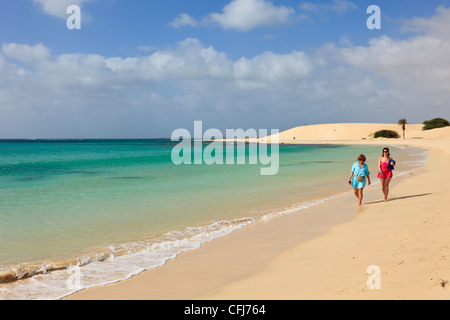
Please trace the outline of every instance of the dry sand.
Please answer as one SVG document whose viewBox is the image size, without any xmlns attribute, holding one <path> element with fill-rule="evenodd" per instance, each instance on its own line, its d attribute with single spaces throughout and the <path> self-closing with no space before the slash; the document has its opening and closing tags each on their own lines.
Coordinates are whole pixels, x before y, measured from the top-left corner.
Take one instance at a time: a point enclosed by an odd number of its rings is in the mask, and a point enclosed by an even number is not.
<svg viewBox="0 0 450 320">
<path fill-rule="evenodd" d="M 266 221 L 261 221 L 226 236 L 207 243 L 202 248 L 182 253 L 162 267 L 146 271 L 130 279 L 118 283 L 85 290 L 71 296 L 66 299 L 269 299 L 446 299 L 450 298 L 450 238 L 448 230 L 450 223 L 449 207 L 450 201 L 449 179 L 450 127 L 423 132 L 420 125 L 407 125 L 406 139 L 374 139 L 369 136 L 379 129 L 390 129 L 402 132 L 398 125 L 388 124 L 328 124 L 324 125 L 298 127 L 279 134 L 280 143 L 308 143 L 363 144 L 384 146 L 401 145 L 422 147 L 428 149 L 428 162 L 422 171 L 400 179 L 394 178 L 391 185 L 390 200 L 383 203 L 379 184 L 366 188 L 363 208 L 358 208 L 354 196 L 350 193 L 308 209 L 308 214 L 289 214 Z M 367 281 L 372 280 L 375 274 L 366 272 L 370 266 L 375 266 L 380 272 L 379 282 L 368 282 L 380 286 L 370 290 Z"/>
</svg>

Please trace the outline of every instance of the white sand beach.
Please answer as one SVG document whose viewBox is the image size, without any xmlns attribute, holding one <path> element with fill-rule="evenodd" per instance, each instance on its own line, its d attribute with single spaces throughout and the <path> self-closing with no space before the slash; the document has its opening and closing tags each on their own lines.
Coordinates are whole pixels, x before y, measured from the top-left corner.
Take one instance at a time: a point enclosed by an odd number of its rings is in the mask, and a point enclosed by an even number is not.
<svg viewBox="0 0 450 320">
<path fill-rule="evenodd" d="M 447 229 L 450 224 L 449 206 L 450 202 L 450 171 L 447 167 L 450 162 L 450 127 L 422 132 L 422 125 L 406 125 L 406 139 L 373 139 L 373 132 L 383 129 L 395 130 L 402 134 L 401 127 L 396 124 L 325 124 L 298 127 L 279 134 L 279 143 L 362 144 L 382 147 L 395 145 L 420 147 L 428 150 L 428 162 L 421 171 L 392 181 L 389 202 L 383 202 L 380 184 L 366 188 L 363 206 L 359 209 L 352 194 L 329 200 L 322 204 L 308 209 L 310 214 L 290 214 L 264 221 L 260 221 L 224 237 L 208 242 L 198 249 L 185 252 L 161 267 L 149 270 L 127 280 L 104 286 L 84 290 L 66 298 L 70 300 L 109 299 L 173 300 L 178 299 L 267 299 L 271 300 L 322 299 L 450 299 L 450 236 Z M 381 272 L 374 282 L 371 274 L 367 272 L 372 265 Z M 309 231 L 307 227 L 311 222 L 321 226 L 320 230 Z M 367 285 L 376 284 L 375 289 Z M 377 179 L 373 174 L 372 181 Z M 347 171 L 343 176 L 348 177 Z"/>
</svg>

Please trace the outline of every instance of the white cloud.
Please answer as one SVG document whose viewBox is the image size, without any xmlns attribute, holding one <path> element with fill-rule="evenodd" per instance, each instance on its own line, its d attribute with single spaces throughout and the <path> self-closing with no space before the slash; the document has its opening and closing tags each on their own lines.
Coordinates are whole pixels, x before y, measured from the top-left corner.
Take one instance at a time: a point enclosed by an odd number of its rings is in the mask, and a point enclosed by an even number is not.
<svg viewBox="0 0 450 320">
<path fill-rule="evenodd" d="M 11 43 L 9 44 L 3 44 L 1 50 L 5 57 L 9 58 L 25 63 L 30 63 L 37 62 L 39 63 L 46 60 L 50 57 L 50 51 L 41 43 L 34 46 L 19 44 Z"/>
<path fill-rule="evenodd" d="M 190 111 L 194 117 L 200 113 L 215 110 L 228 113 L 258 109 L 267 97 L 251 98 L 257 92 L 285 90 L 306 79 L 313 68 L 308 56 L 302 52 L 293 52 L 289 54 L 278 54 L 267 52 L 251 59 L 242 58 L 234 61 L 225 54 L 203 44 L 195 39 L 187 39 L 171 50 L 156 51 L 148 56 L 124 58 L 109 58 L 98 55 L 76 54 L 53 55 L 41 43 L 33 46 L 10 43 L 3 45 L 0 54 L 0 136 L 14 135 L 15 129 L 21 127 L 31 132 L 50 132 L 51 136 L 58 136 L 53 130 L 61 130 L 61 121 L 71 123 L 64 126 L 64 130 L 71 129 L 77 138 L 81 135 L 92 136 L 99 135 L 98 128 L 112 125 L 109 121 L 123 121 L 133 118 L 133 125 L 127 129 L 137 131 L 135 121 L 149 120 L 148 125 L 139 127 L 144 131 L 150 126 L 154 130 L 162 127 L 167 130 L 169 124 L 157 119 L 172 115 L 170 122 L 179 117 L 180 121 L 186 119 L 184 112 Z M 75 123 L 84 123 L 78 128 Z"/>
<path fill-rule="evenodd" d="M 385 36 L 370 41 L 370 45 L 366 47 L 356 47 L 339 50 L 339 53 L 343 59 L 343 62 L 358 69 L 368 71 L 380 78 L 386 79 L 392 87 L 398 90 L 400 89 L 405 92 L 409 91 L 411 95 L 419 93 L 429 94 L 438 93 L 446 96 L 450 99 L 450 92 L 444 88 L 450 88 L 450 40 L 448 36 L 444 39 L 428 35 L 429 36 L 419 36 L 406 40 L 395 40 Z"/>
<path fill-rule="evenodd" d="M 446 8 L 441 6 L 436 9 L 437 14 L 431 19 L 426 18 L 418 17 L 408 20 L 404 20 L 403 23 L 402 30 L 405 32 L 411 31 L 414 32 L 422 32 L 431 35 L 441 37 L 446 37 L 448 34 L 448 30 L 450 30 L 450 18 L 449 20 L 450 12 L 450 8 Z"/>
<path fill-rule="evenodd" d="M 208 127 L 243 127 L 287 129 L 291 125 L 315 122 L 376 122 L 393 121 L 405 117 L 411 122 L 420 122 L 436 116 L 450 118 L 450 36 L 445 21 L 450 21 L 450 10 L 441 8 L 433 17 L 426 19 L 413 19 L 404 23 L 410 28 L 421 27 L 422 34 L 399 40 L 384 36 L 372 39 L 367 46 L 328 44 L 307 52 L 296 51 L 284 54 L 265 52 L 257 56 L 232 59 L 225 53 L 203 44 L 198 39 L 186 39 L 170 50 L 155 50 L 143 56 L 125 58 L 83 54 L 54 55 L 42 44 L 30 45 L 11 43 L 1 45 L 0 57 L 0 137 L 62 137 L 130 137 L 169 136 L 173 128 L 190 125 L 195 120 L 203 120 Z"/>
<path fill-rule="evenodd" d="M 43 11 L 47 14 L 60 18 L 67 19 L 68 15 L 67 14 L 67 8 L 72 5 L 77 5 L 81 7 L 83 4 L 92 0 L 32 0 L 36 5 L 40 6 Z"/>
<path fill-rule="evenodd" d="M 266 52 L 252 59 L 241 58 L 234 63 L 233 72 L 235 79 L 243 81 L 247 80 L 262 83 L 260 84 L 270 83 L 270 85 L 283 84 L 289 83 L 291 81 L 300 81 L 307 78 L 313 68 L 309 58 L 304 52 L 293 52 L 289 54 L 275 54 L 271 52 Z"/>
<path fill-rule="evenodd" d="M 275 6 L 272 2 L 264 0 L 233 0 L 223 8 L 222 13 L 214 13 L 210 14 L 210 19 L 213 23 L 217 23 L 225 29 L 234 29 L 246 31 L 262 26 L 270 26 L 284 24 L 288 22 L 289 20 L 295 13 L 293 9 L 285 6 Z"/>
<path fill-rule="evenodd" d="M 189 15 L 184 13 L 180 13 L 171 23 L 168 24 L 175 28 L 178 28 L 186 26 L 196 27 L 200 23 L 193 18 Z"/>
</svg>

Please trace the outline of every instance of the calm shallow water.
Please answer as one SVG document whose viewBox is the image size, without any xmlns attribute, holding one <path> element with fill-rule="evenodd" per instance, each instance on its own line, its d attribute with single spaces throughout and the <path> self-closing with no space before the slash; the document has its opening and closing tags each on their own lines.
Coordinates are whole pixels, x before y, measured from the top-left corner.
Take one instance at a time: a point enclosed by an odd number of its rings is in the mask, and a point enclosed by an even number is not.
<svg viewBox="0 0 450 320">
<path fill-rule="evenodd" d="M 264 216 L 282 214 L 314 205 L 334 195 L 349 191 L 346 182 L 352 165 L 359 154 L 364 152 L 374 181 L 376 176 L 376 164 L 382 148 L 363 146 L 280 145 L 279 153 L 280 161 L 278 174 L 271 176 L 260 176 L 261 165 L 175 165 L 171 159 L 171 152 L 176 143 L 169 140 L 100 140 L 96 141 L 16 141 L 0 142 L 0 277 L 6 282 L 34 275 L 35 277 L 0 285 L 0 299 L 54 299 L 80 289 L 126 278 L 143 270 L 161 265 L 182 251 L 198 247 L 202 243 L 254 222 Z M 411 171 L 424 163 L 427 155 L 420 149 L 391 148 L 391 152 L 399 164 L 396 175 Z M 81 265 L 82 283 L 75 288 L 67 283 L 72 274 L 67 267 Z M 224 145 L 224 151 L 234 149 L 232 144 Z M 247 148 L 246 158 L 254 151 Z"/>
</svg>

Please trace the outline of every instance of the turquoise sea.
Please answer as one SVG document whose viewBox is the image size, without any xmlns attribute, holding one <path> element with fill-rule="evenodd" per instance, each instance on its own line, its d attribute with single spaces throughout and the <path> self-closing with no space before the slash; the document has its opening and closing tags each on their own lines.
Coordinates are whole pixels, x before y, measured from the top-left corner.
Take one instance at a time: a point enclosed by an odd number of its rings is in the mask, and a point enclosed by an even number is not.
<svg viewBox="0 0 450 320">
<path fill-rule="evenodd" d="M 177 165 L 172 162 L 171 151 L 179 143 L 164 139 L 154 140 L 68 140 L 0 141 L 0 299 L 56 299 L 84 288 L 121 280 L 150 268 L 160 266 L 183 251 L 198 248 L 202 243 L 227 234 L 269 215 L 303 212 L 308 208 L 350 191 L 347 181 L 351 167 L 359 154 L 364 153 L 376 182 L 376 164 L 382 148 L 375 146 L 279 145 L 279 172 L 275 175 L 260 175 L 261 164 L 217 164 Z M 427 155 L 422 149 L 391 147 L 391 153 L 397 160 L 396 176 L 411 172 L 425 163 Z M 234 143 L 224 143 L 224 151 L 235 150 Z M 255 150 L 247 144 L 245 158 Z M 208 142 L 199 147 L 206 149 Z"/>
</svg>

